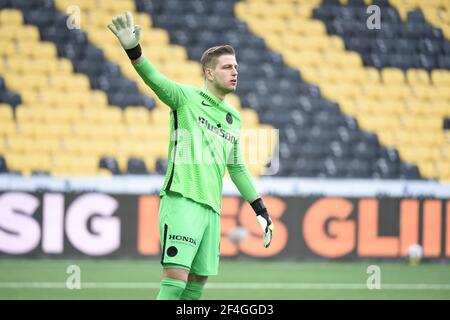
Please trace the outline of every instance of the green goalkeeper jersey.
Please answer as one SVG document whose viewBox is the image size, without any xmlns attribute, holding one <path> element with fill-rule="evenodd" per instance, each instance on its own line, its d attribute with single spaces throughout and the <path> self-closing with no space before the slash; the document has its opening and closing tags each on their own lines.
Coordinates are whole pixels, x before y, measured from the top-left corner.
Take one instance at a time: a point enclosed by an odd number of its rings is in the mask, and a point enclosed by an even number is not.
<svg viewBox="0 0 450 320">
<path fill-rule="evenodd" d="M 226 102 L 217 98 L 206 89 L 177 83 L 170 80 L 159 72 L 146 57 L 134 67 L 142 79 L 171 110 L 170 121 L 170 138 L 168 158 L 168 166 L 163 187 L 160 194 L 164 195 L 168 190 L 180 193 L 185 197 L 210 206 L 215 212 L 220 213 L 222 194 L 223 178 L 227 167 L 232 180 L 245 200 L 249 202 L 255 200 L 258 196 L 249 173 L 242 161 L 240 146 L 240 134 L 241 122 L 239 113 Z"/>
</svg>

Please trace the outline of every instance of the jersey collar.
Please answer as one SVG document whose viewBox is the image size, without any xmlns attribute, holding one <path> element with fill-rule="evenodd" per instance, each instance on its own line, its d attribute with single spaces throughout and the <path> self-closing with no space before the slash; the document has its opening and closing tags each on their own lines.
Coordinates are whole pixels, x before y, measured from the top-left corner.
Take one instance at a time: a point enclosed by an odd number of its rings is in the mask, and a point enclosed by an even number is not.
<svg viewBox="0 0 450 320">
<path fill-rule="evenodd" d="M 206 99 L 211 103 L 212 103 L 217 106 L 222 105 L 224 105 L 224 100 L 222 100 L 213 95 L 205 86 L 202 90 L 203 95 L 202 96 Z"/>
</svg>

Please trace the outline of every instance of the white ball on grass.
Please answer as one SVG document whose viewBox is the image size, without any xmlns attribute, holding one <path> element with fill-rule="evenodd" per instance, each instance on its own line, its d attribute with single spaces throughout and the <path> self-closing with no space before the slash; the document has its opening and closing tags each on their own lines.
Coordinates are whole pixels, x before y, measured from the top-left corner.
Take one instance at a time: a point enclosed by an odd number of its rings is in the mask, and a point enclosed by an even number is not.
<svg viewBox="0 0 450 320">
<path fill-rule="evenodd" d="M 229 240 L 233 242 L 238 244 L 239 243 L 246 239 L 249 235 L 249 231 L 245 228 L 241 226 L 237 226 L 237 227 L 229 232 L 227 236 Z"/>
<path fill-rule="evenodd" d="M 408 247 L 408 255 L 410 263 L 410 264 L 415 265 L 416 265 L 419 263 L 423 256 L 423 249 L 421 245 L 417 244 L 413 244 Z"/>
</svg>

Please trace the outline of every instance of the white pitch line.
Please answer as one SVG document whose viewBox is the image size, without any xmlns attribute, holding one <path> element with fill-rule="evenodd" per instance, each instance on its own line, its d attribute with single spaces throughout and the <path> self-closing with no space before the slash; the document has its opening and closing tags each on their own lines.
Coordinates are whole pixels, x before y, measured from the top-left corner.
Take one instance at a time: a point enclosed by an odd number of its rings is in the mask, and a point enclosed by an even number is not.
<svg viewBox="0 0 450 320">
<path fill-rule="evenodd" d="M 365 284 L 357 283 L 259 283 L 253 282 L 251 283 L 209 283 L 205 286 L 209 289 L 247 289 L 254 290 L 267 289 L 290 290 L 345 290 L 369 290 Z M 160 288 L 160 282 L 81 282 L 81 289 L 156 289 Z M 66 283 L 62 282 L 0 282 L 0 289 L 66 289 Z M 389 283 L 383 284 L 382 282 L 381 287 L 382 290 L 440 290 L 438 291 L 450 290 L 450 284 L 430 284 L 426 283 L 410 284 L 401 283 L 397 284 Z"/>
</svg>

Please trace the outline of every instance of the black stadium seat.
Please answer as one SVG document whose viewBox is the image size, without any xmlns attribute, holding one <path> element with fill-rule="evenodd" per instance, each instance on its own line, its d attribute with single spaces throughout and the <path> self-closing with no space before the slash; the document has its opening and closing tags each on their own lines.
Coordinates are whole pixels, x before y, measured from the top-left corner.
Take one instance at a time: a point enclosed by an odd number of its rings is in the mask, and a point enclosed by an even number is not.
<svg viewBox="0 0 450 320">
<path fill-rule="evenodd" d="M 141 159 L 132 157 L 133 158 L 128 159 L 127 164 L 127 173 L 130 174 L 147 174 L 149 173 L 146 166 L 145 162 Z"/>
</svg>

